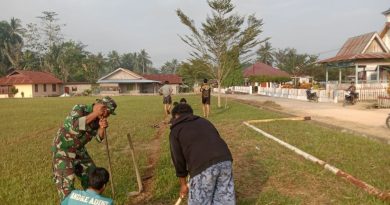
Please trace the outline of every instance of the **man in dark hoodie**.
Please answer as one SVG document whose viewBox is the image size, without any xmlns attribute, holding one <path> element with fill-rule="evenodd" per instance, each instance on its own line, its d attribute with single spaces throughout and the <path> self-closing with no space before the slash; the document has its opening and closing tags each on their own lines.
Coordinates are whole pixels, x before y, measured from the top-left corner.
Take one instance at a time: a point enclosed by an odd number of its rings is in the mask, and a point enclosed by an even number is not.
<svg viewBox="0 0 390 205">
<path fill-rule="evenodd" d="M 173 120 L 171 125 L 170 144 L 171 155 L 180 184 L 180 196 L 184 197 L 189 191 L 188 204 L 219 204 L 228 205 L 235 204 L 234 182 L 232 172 L 232 157 L 227 145 L 221 137 L 215 127 L 207 120 L 198 116 L 194 115 L 191 106 L 187 104 L 178 104 L 173 108 L 172 113 Z M 187 175 L 190 175 L 189 188 L 186 179 Z"/>
</svg>

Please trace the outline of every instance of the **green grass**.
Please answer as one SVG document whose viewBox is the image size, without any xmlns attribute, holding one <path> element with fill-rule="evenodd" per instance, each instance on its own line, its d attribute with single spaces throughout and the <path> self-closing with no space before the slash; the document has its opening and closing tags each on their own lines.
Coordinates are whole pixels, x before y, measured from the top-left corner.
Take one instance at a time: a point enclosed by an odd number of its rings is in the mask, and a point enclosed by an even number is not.
<svg viewBox="0 0 390 205">
<path fill-rule="evenodd" d="M 234 176 L 238 204 L 386 204 L 316 165 L 306 160 L 245 126 L 241 123 L 246 120 L 284 117 L 282 115 L 243 104 L 229 101 L 227 109 L 216 109 L 216 99 L 212 98 L 212 110 L 210 119 L 215 125 L 231 149 L 234 160 Z M 95 97 L 77 97 L 73 98 L 2 99 L 0 101 L 0 114 L 2 118 L 0 138 L 2 142 L 0 146 L 0 204 L 58 204 L 58 197 L 52 179 L 50 146 L 57 130 L 74 104 L 81 103 L 92 103 Z M 390 190 L 390 147 L 374 141 L 322 127 L 312 122 L 283 122 L 255 124 L 262 129 L 347 172 L 383 190 Z M 142 175 L 148 164 L 147 160 L 150 153 L 149 145 L 158 130 L 151 126 L 160 122 L 163 118 L 161 96 L 122 96 L 113 98 L 118 102 L 117 115 L 109 118 L 110 126 L 108 130 L 116 194 L 116 204 L 125 204 L 127 201 L 126 192 L 137 190 L 136 178 L 130 159 L 126 134 L 131 132 L 138 163 Z M 161 139 L 161 148 L 152 183 L 152 199 L 146 204 L 173 204 L 177 198 L 179 187 L 170 158 L 168 140 L 169 128 Z M 92 141 L 87 146 L 90 154 L 97 165 L 108 167 L 104 145 Z M 195 114 L 201 115 L 200 96 L 185 96 L 194 109 Z M 174 96 L 174 100 L 178 100 L 183 96 Z M 105 193 L 110 196 L 110 188 Z"/>
</svg>

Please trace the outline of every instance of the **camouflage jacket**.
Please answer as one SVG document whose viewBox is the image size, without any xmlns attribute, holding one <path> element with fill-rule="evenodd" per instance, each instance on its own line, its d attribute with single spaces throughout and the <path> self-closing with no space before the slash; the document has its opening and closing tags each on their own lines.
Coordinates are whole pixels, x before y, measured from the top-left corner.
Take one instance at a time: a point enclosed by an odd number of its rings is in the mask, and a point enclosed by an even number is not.
<svg viewBox="0 0 390 205">
<path fill-rule="evenodd" d="M 54 139 L 52 149 L 56 157 L 62 157 L 75 158 L 77 153 L 84 151 L 84 146 L 95 137 L 100 143 L 102 141 L 99 136 L 97 136 L 99 125 L 99 120 L 98 118 L 92 122 L 86 125 L 86 116 L 92 112 L 93 105 L 87 105 L 79 104 L 75 105 L 70 113 L 65 119 L 63 126 L 57 131 L 57 135 Z"/>
</svg>

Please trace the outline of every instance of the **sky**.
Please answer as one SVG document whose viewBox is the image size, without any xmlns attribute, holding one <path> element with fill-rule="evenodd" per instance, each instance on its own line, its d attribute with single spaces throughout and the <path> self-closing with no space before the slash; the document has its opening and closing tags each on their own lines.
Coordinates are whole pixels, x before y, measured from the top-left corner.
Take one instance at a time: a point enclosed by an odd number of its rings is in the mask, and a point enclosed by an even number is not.
<svg viewBox="0 0 390 205">
<path fill-rule="evenodd" d="M 198 28 L 211 12 L 206 0 L 0 0 L 0 20 L 8 20 L 13 17 L 21 19 L 23 25 L 30 23 L 39 23 L 37 16 L 41 16 L 42 11 L 53 11 L 58 13 L 59 23 L 66 24 L 63 30 L 64 38 L 81 42 L 87 46 L 86 50 L 95 53 L 100 52 L 106 54 L 113 49 L 120 53 L 137 52 L 144 48 L 149 54 L 154 66 L 158 68 L 166 62 L 175 58 L 180 61 L 188 59 L 191 49 L 185 43 L 180 40 L 179 35 L 191 34 L 189 30 L 180 21 L 175 12 L 179 8 L 196 23 Z M 381 13 L 390 8 L 390 0 L 231 0 L 235 7 L 234 13 L 245 16 L 254 14 L 259 18 L 263 19 L 263 31 L 259 39 L 270 37 L 270 42 L 275 49 L 294 48 L 300 53 L 305 53 L 319 55 L 320 59 L 334 56 L 348 38 L 374 31 L 380 32 L 384 25 L 386 19 Z"/>
</svg>

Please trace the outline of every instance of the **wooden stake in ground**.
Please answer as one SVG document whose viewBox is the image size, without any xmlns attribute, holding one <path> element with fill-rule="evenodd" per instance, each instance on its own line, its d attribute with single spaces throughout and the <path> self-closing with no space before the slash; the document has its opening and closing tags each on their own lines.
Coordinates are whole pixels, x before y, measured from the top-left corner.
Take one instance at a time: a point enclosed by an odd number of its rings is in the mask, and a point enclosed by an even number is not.
<svg viewBox="0 0 390 205">
<path fill-rule="evenodd" d="M 112 194 L 112 197 L 114 200 L 115 196 L 114 186 L 113 177 L 111 163 L 110 153 L 109 149 L 108 138 L 106 128 L 104 130 L 104 136 L 106 141 L 105 145 L 106 143 L 106 151 L 108 159 L 110 179 L 111 190 Z"/>
<path fill-rule="evenodd" d="M 135 157 L 133 144 L 131 138 L 130 133 L 128 133 L 127 136 L 129 143 L 131 155 L 132 160 L 136 175 L 137 179 L 138 187 L 138 192 L 136 191 L 131 192 L 127 195 L 131 196 L 134 196 L 139 194 L 143 191 L 143 187 L 141 177 L 139 173 L 138 167 L 136 163 Z"/>
</svg>

